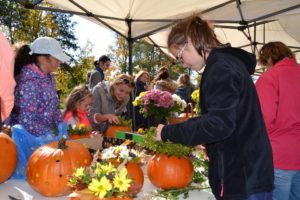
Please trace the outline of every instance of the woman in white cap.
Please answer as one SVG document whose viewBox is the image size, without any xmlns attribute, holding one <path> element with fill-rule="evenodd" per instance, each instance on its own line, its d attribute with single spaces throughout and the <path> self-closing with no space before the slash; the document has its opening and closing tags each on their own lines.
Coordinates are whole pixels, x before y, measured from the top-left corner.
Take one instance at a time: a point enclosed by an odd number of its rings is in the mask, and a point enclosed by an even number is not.
<svg viewBox="0 0 300 200">
<path fill-rule="evenodd" d="M 33 151 L 40 146 L 44 144 L 62 137 L 64 133 L 67 137 L 66 126 L 62 124 L 63 120 L 62 115 L 59 109 L 59 100 L 56 91 L 56 84 L 52 72 L 55 72 L 62 63 L 68 61 L 69 57 L 63 53 L 61 46 L 55 39 L 47 37 L 40 37 L 33 42 L 30 47 L 26 45 L 20 48 L 15 57 L 15 76 L 17 81 L 17 85 L 15 89 L 15 106 L 12 113 L 13 134 L 12 137 L 17 146 L 18 154 L 18 161 L 17 168 L 12 178 L 24 179 L 28 159 Z"/>
</svg>

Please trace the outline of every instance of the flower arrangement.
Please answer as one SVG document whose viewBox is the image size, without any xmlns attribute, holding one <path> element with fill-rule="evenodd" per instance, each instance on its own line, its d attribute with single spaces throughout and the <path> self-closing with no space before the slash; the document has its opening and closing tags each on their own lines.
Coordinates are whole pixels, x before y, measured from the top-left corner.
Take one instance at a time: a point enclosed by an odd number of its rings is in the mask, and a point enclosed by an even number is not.
<svg viewBox="0 0 300 200">
<path fill-rule="evenodd" d="M 75 169 L 75 171 L 69 180 L 69 184 L 74 188 L 81 186 L 81 189 L 85 188 L 84 190 L 80 190 L 81 194 L 85 195 L 94 196 L 101 199 L 115 197 L 127 197 L 128 195 L 127 193 L 130 187 L 132 180 L 128 175 L 127 169 L 122 165 L 117 167 L 109 162 L 98 162 L 93 165 L 89 167 L 85 168 L 82 167 Z"/>
<path fill-rule="evenodd" d="M 124 116 L 120 116 L 119 119 L 119 123 L 115 125 L 122 126 L 132 127 L 132 119 L 126 119 L 126 117 Z"/>
<path fill-rule="evenodd" d="M 190 155 L 193 151 L 194 149 L 193 147 L 185 146 L 180 144 L 176 144 L 169 141 L 166 142 L 160 141 L 155 140 L 156 130 L 155 126 L 145 130 L 144 133 L 144 137 L 142 142 L 141 145 L 142 146 L 156 153 L 162 154 L 166 154 L 169 156 L 178 156 L 176 157 L 186 156 Z"/>
<path fill-rule="evenodd" d="M 198 114 L 200 114 L 200 104 L 199 106 L 200 102 L 200 93 L 199 89 L 197 89 L 193 91 L 191 95 L 192 100 L 196 103 L 195 106 L 195 112 Z"/>
<path fill-rule="evenodd" d="M 140 112 L 144 117 L 152 116 L 159 119 L 165 119 L 178 112 L 182 112 L 186 106 L 186 102 L 180 98 L 180 97 L 175 94 L 172 95 L 172 94 L 166 91 L 154 90 L 148 90 L 150 91 L 141 92 L 139 96 L 135 98 L 133 102 L 133 106 L 139 106 L 141 107 Z"/>
<path fill-rule="evenodd" d="M 75 125 L 69 125 L 69 127 L 68 131 L 69 135 L 85 135 L 91 132 L 92 130 L 92 128 L 87 126 L 88 125 L 82 124 L 79 124 Z"/>
<path fill-rule="evenodd" d="M 138 163 L 141 162 L 141 158 L 145 155 L 144 154 L 143 152 L 140 152 L 132 148 L 128 148 L 127 145 L 128 144 L 131 142 L 126 141 L 121 145 L 117 146 L 113 146 L 103 149 L 100 156 L 98 157 L 102 160 L 115 162 L 120 163 L 124 161 L 124 160 L 136 162 Z"/>
</svg>

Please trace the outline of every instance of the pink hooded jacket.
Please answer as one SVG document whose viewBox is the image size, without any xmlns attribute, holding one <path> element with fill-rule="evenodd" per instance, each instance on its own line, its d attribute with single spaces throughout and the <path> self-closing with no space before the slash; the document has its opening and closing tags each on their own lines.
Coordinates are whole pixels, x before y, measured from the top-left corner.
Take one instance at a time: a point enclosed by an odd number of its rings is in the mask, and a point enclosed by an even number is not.
<svg viewBox="0 0 300 200">
<path fill-rule="evenodd" d="M 262 111 L 272 147 L 274 164 L 275 169 L 290 170 L 300 170 L 300 161 L 299 157 L 300 153 L 300 86 L 299 82 L 300 78 L 300 66 L 295 59 L 289 58 L 284 58 L 266 71 L 266 72 L 262 74 L 256 83 L 256 87 L 259 97 Z"/>
<path fill-rule="evenodd" d="M 13 107 L 14 103 L 14 88 L 16 84 L 14 78 L 14 52 L 11 46 L 8 41 L 0 31 L 0 86 L 1 108 L 1 118 L 3 122 L 9 115 Z"/>
</svg>

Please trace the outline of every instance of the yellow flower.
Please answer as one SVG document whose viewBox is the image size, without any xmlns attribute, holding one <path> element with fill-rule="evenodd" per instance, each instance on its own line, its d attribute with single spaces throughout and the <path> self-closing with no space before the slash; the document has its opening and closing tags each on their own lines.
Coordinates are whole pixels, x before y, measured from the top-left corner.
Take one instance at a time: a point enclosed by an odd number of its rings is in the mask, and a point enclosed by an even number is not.
<svg viewBox="0 0 300 200">
<path fill-rule="evenodd" d="M 92 191 L 94 194 L 100 198 L 104 198 L 108 191 L 112 190 L 112 185 L 108 179 L 104 176 L 105 177 L 102 177 L 100 181 L 96 179 L 92 179 L 92 182 L 88 185 L 88 189 Z"/>
<path fill-rule="evenodd" d="M 80 179 L 84 176 L 84 168 L 82 167 L 78 167 L 80 168 L 77 168 L 74 174 L 74 176 Z"/>
<path fill-rule="evenodd" d="M 191 95 L 192 98 L 194 102 L 198 103 L 199 102 L 200 92 L 199 94 L 199 89 L 196 89 L 196 91 L 195 89 Z"/>
<path fill-rule="evenodd" d="M 113 181 L 115 187 L 118 188 L 121 192 L 125 192 L 128 191 L 129 186 L 130 188 L 130 183 L 133 181 L 127 177 L 127 170 L 126 168 L 122 168 L 120 172 L 116 175 Z"/>
<path fill-rule="evenodd" d="M 143 103 L 141 99 L 141 98 L 147 94 L 147 93 L 146 91 L 142 92 L 139 94 L 139 97 L 138 95 L 132 103 L 134 107 L 141 105 L 143 105 Z"/>
<path fill-rule="evenodd" d="M 78 127 L 79 130 L 87 128 L 86 127 L 86 125 L 84 124 L 79 124 Z"/>
<path fill-rule="evenodd" d="M 139 128 L 137 131 L 138 134 L 143 134 L 144 133 L 144 129 L 143 128 Z"/>
<path fill-rule="evenodd" d="M 95 171 L 96 176 L 97 175 L 104 174 L 108 174 L 113 172 L 116 171 L 116 168 L 112 167 L 114 166 L 110 164 L 112 163 L 110 163 L 106 165 L 106 164 L 103 165 L 99 163 L 97 163 Z"/>
</svg>

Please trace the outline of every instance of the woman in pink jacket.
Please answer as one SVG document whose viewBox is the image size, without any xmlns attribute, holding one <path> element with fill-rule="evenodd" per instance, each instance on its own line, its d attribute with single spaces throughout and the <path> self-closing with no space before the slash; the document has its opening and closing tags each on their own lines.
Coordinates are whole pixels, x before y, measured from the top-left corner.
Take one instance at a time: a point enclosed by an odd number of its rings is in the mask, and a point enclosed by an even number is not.
<svg viewBox="0 0 300 200">
<path fill-rule="evenodd" d="M 8 41 L 0 31 L 0 96 L 1 102 L 0 100 L 1 108 L 1 123 L 8 117 L 13 107 L 14 103 L 14 88 L 16 84 L 14 78 L 14 53 L 12 48 Z"/>
<path fill-rule="evenodd" d="M 256 86 L 259 97 L 264 118 L 272 147 L 275 172 L 275 188 L 273 192 L 273 200 L 300 200 L 300 66 L 296 61 L 293 53 L 286 45 L 281 42 L 270 42 L 262 47 L 258 54 L 261 65 L 266 66 L 267 71 L 261 75 L 256 84 Z"/>
</svg>

